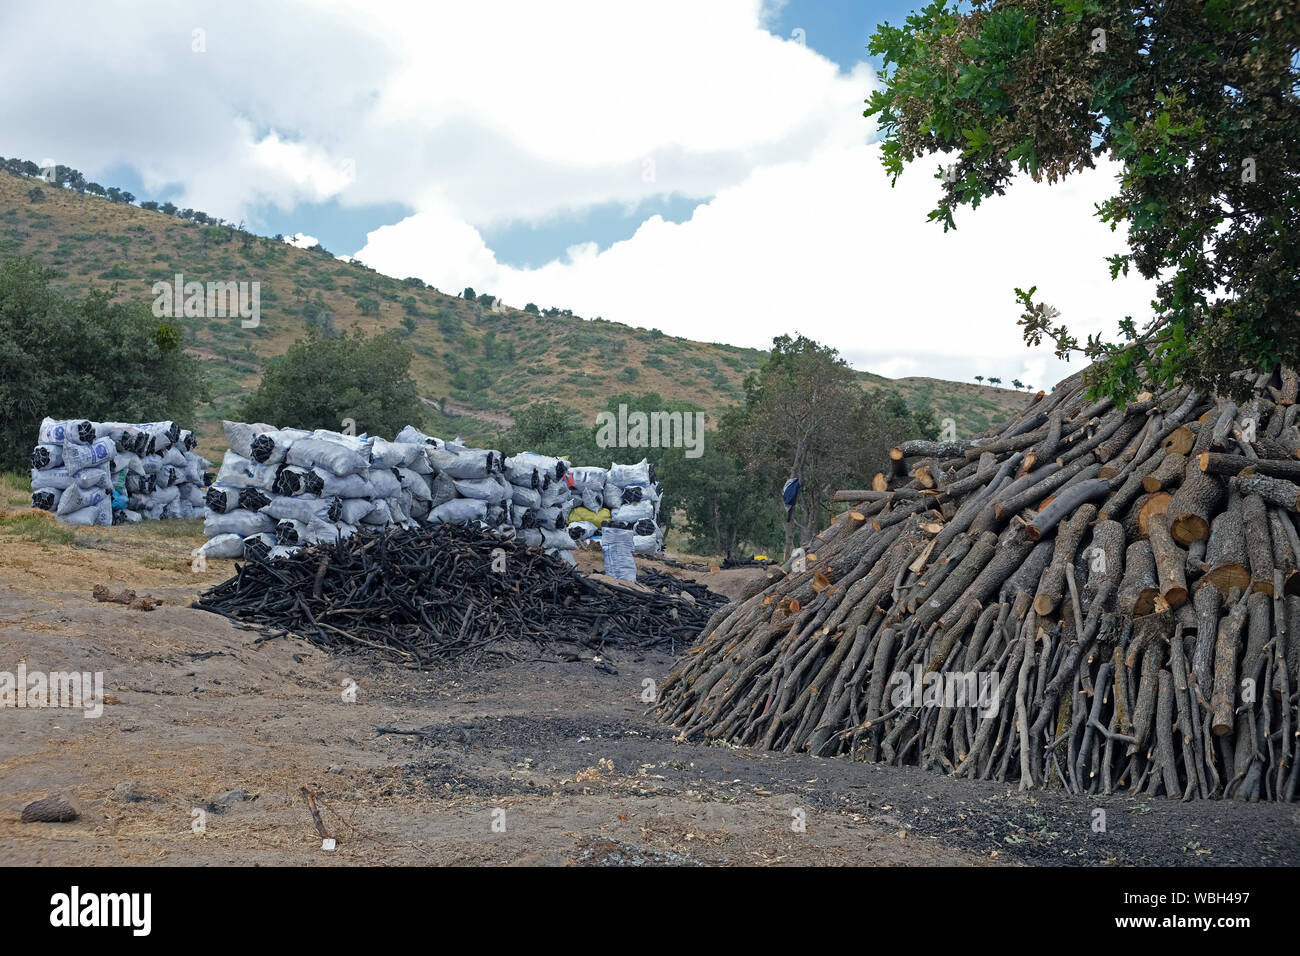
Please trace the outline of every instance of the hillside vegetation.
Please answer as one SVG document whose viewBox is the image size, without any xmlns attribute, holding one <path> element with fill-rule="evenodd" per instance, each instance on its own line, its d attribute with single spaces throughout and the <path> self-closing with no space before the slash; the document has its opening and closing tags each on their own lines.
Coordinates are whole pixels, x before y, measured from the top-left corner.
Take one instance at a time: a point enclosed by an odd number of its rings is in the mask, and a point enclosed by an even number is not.
<svg viewBox="0 0 1300 956">
<path fill-rule="evenodd" d="M 256 328 L 242 328 L 239 318 L 178 318 L 188 351 L 202 360 L 211 384 L 212 404 L 203 406 L 196 424 L 205 447 L 221 446 L 219 419 L 235 415 L 238 404 L 260 380 L 265 359 L 282 354 L 312 328 L 327 335 L 358 327 L 367 332 L 395 330 L 408 341 L 416 356 L 411 368 L 426 410 L 427 431 L 490 443 L 529 402 L 546 399 L 574 409 L 590 420 L 612 393 L 654 391 L 670 399 L 692 402 L 713 416 L 742 399 L 744 377 L 759 367 L 764 351 L 693 341 L 605 320 L 493 307 L 408 280 L 391 279 L 359 264 L 344 262 L 323 251 L 298 249 L 277 240 L 218 226 L 200 225 L 162 213 L 46 185 L 27 177 L 0 171 L 0 258 L 27 256 L 62 273 L 56 284 L 76 296 L 91 288 L 109 289 L 116 298 L 152 302 L 152 284 L 182 273 L 187 281 L 259 281 L 261 320 Z M 864 387 L 883 386 L 915 407 L 932 407 L 936 419 L 953 418 L 959 435 L 976 434 L 1024 406 L 1025 392 L 922 378 L 895 380 L 858 372 Z"/>
</svg>

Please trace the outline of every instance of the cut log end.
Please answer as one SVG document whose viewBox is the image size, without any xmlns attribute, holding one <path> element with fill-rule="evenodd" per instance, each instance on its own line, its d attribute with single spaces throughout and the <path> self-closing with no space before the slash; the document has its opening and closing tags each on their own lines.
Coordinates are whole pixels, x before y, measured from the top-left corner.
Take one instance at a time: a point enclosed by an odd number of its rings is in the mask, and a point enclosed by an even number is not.
<svg viewBox="0 0 1300 956">
<path fill-rule="evenodd" d="M 1201 578 L 1198 586 L 1213 586 L 1226 598 L 1234 591 L 1242 592 L 1250 585 L 1250 575 L 1248 571 L 1243 565 L 1236 563 L 1226 563 L 1209 568 Z"/>
<path fill-rule="evenodd" d="M 1194 542 L 1208 539 L 1210 530 L 1210 524 L 1205 518 L 1195 514 L 1176 515 L 1172 520 L 1170 526 L 1170 532 L 1175 541 L 1185 546 L 1190 545 Z"/>
</svg>

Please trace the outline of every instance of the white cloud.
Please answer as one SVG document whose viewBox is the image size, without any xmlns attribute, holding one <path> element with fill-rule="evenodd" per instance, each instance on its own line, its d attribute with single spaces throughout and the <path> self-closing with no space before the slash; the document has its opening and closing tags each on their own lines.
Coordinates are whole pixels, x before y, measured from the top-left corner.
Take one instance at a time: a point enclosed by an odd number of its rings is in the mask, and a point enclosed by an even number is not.
<svg viewBox="0 0 1300 956">
<path fill-rule="evenodd" d="M 313 247 L 319 244 L 319 240 L 315 237 L 299 232 L 291 236 L 285 237 L 284 241 L 289 245 L 305 249 Z"/>
<path fill-rule="evenodd" d="M 828 342 L 861 367 L 952 377 L 989 373 L 1045 385 L 1064 371 L 1046 349 L 1028 354 L 1018 340 L 1012 286 L 1036 283 L 1079 333 L 1109 327 L 1128 311 L 1143 316 L 1148 293 L 1140 282 L 1110 284 L 1100 261 L 1120 240 L 1091 219 L 1091 203 L 1111 189 L 1102 173 L 1076 177 L 1057 187 L 1021 185 L 960 220 L 960 231 L 947 235 L 924 219 L 936 193 L 929 163 L 908 171 L 892 191 L 876 159 L 861 104 L 875 80 L 864 64 L 846 75 L 812 49 L 765 31 L 780 2 L 757 0 L 665 0 L 651 5 L 582 0 L 558 6 L 534 2 L 396 4 L 357 1 L 243 3 L 140 3 L 130 9 L 85 2 L 56 23 L 40 5 L 7 5 L 0 14 L 0 111 L 5 117 L 6 153 L 55 158 L 95 175 L 123 162 L 139 169 L 147 194 L 182 184 L 178 202 L 233 221 L 248 220 L 256 207 L 336 200 L 343 206 L 401 202 L 417 214 L 372 232 L 358 258 L 395 276 L 417 275 L 448 292 L 472 285 L 516 304 L 531 301 L 698 338 L 764 347 L 774 334 L 799 331 Z M 671 194 L 709 197 L 686 223 L 647 219 L 632 237 L 601 252 L 585 243 L 535 270 L 504 267 L 483 240 L 482 231 Z M 192 51 L 193 29 L 205 29 L 206 53 Z"/>
<path fill-rule="evenodd" d="M 925 219 L 939 192 L 925 164 L 908 170 L 893 189 L 878 162 L 878 146 L 830 147 L 805 160 L 765 167 L 696 209 L 690 220 L 676 225 L 653 216 L 630 238 L 599 253 L 591 243 L 573 247 L 564 258 L 535 269 L 515 269 L 498 263 L 475 230 L 442 214 L 422 213 L 373 234 L 358 256 L 384 273 L 418 275 L 436 284 L 439 276 L 454 275 L 454 289 L 469 285 L 499 294 L 508 303 L 534 301 L 681 335 L 765 348 L 774 335 L 799 332 L 834 345 L 855 365 L 885 374 L 969 379 L 980 373 L 1045 387 L 1071 371 L 1044 346 L 1028 352 L 1019 335 L 1014 287 L 1039 286 L 1039 296 L 1058 306 L 1076 334 L 1112 330 L 1124 314 L 1144 316 L 1152 289 L 1137 279 L 1110 282 L 1103 259 L 1123 238 L 1091 217 L 1093 204 L 1112 188 L 1111 169 L 1096 170 L 1054 186 L 1018 180 L 1005 195 L 957 216 L 958 230 L 947 232 Z"/>
</svg>

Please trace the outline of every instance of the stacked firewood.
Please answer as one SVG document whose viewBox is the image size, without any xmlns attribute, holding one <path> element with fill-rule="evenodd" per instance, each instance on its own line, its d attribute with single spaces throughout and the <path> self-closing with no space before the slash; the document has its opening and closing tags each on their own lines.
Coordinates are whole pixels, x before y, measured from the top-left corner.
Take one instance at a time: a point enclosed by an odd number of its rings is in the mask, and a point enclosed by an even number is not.
<svg viewBox="0 0 1300 956">
<path fill-rule="evenodd" d="M 711 619 L 697 647 L 663 685 L 658 710 L 688 738 L 716 739 L 768 749 L 921 766 L 967 777 L 1018 781 L 1020 788 L 1059 787 L 1074 793 L 1129 791 L 1182 798 L 1295 799 L 1300 661 L 1300 435 L 1297 373 L 1288 369 L 1244 379 L 1253 397 L 1242 403 L 1185 388 L 1141 396 L 1123 409 L 1089 398 L 1077 374 L 1002 427 L 970 441 L 909 441 L 891 451 L 891 471 L 877 475 L 870 489 L 836 494 L 851 510 Z"/>
</svg>

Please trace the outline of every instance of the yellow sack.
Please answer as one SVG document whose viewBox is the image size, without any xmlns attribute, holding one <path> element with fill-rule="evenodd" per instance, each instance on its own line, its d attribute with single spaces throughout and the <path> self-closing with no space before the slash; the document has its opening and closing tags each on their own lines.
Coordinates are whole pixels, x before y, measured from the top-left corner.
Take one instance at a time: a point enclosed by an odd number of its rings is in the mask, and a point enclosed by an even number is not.
<svg viewBox="0 0 1300 956">
<path fill-rule="evenodd" d="M 571 510 L 568 518 L 568 522 L 586 521 L 594 524 L 597 528 L 601 527 L 603 522 L 610 520 L 611 513 L 609 508 L 601 508 L 598 512 L 594 512 L 582 506 L 576 506 Z"/>
</svg>

